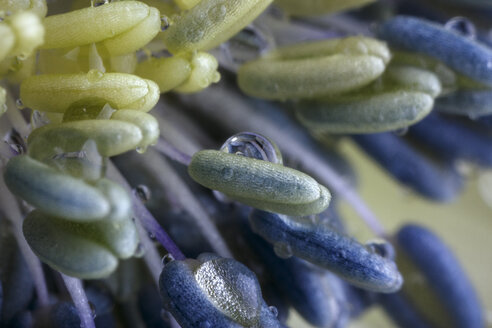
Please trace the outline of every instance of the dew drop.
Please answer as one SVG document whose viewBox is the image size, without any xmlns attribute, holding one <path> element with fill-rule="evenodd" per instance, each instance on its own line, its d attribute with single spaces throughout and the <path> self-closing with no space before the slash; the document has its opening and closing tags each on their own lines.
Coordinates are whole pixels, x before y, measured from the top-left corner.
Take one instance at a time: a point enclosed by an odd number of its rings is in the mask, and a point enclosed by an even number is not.
<svg viewBox="0 0 492 328">
<path fill-rule="evenodd" d="M 138 243 L 137 247 L 136 247 L 134 255 L 135 257 L 140 258 L 144 256 L 145 252 L 145 248 L 142 243 Z"/>
<path fill-rule="evenodd" d="M 148 235 L 151 240 L 156 240 L 156 237 L 154 233 L 152 232 L 148 232 Z"/>
<path fill-rule="evenodd" d="M 242 132 L 232 136 L 224 142 L 220 150 L 228 153 L 271 162 L 277 164 L 283 164 L 281 153 L 276 144 L 267 138 L 259 134 L 250 132 Z"/>
<path fill-rule="evenodd" d="M 272 314 L 276 317 L 278 317 L 278 309 L 274 306 L 269 306 L 269 309 Z"/>
<path fill-rule="evenodd" d="M 151 196 L 151 192 L 149 188 L 146 185 L 140 184 L 134 190 L 135 195 L 144 203 L 150 200 Z"/>
<path fill-rule="evenodd" d="M 18 109 L 24 109 L 25 107 L 21 99 L 19 97 L 17 100 L 16 98 L 15 104 Z"/>
<path fill-rule="evenodd" d="M 465 17 L 458 16 L 451 19 L 445 23 L 444 27 L 449 30 L 456 32 L 466 37 L 471 39 L 475 39 L 476 37 L 476 28 L 474 24 L 468 19 Z"/>
<path fill-rule="evenodd" d="M 277 256 L 284 259 L 287 259 L 293 256 L 292 250 L 290 246 L 290 245 L 287 244 L 283 242 L 278 242 L 274 244 L 274 251 Z"/>
<path fill-rule="evenodd" d="M 140 146 L 135 149 L 138 152 L 136 153 L 143 154 L 146 152 L 146 151 L 148 147 L 144 146 Z"/>
<path fill-rule="evenodd" d="M 170 26 L 170 19 L 166 15 L 162 15 L 160 19 L 161 23 L 161 31 L 163 31 L 167 30 Z"/>
<path fill-rule="evenodd" d="M 164 267 L 171 262 L 175 260 L 173 256 L 171 256 L 173 255 L 169 253 L 165 255 L 164 255 L 161 260 L 162 267 Z"/>
<path fill-rule="evenodd" d="M 383 239 L 375 239 L 368 241 L 365 245 L 366 249 L 370 252 L 382 256 L 382 257 L 387 259 L 392 260 L 395 258 L 395 252 L 394 248 L 391 243 Z"/>
</svg>

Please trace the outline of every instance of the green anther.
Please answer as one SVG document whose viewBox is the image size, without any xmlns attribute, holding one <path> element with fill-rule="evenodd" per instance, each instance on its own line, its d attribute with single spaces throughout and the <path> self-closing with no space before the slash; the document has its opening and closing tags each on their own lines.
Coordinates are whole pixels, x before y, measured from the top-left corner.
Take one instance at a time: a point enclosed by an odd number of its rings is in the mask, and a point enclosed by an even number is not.
<svg viewBox="0 0 492 328">
<path fill-rule="evenodd" d="M 318 133 L 373 133 L 394 130 L 404 128 L 419 121 L 429 114 L 434 104 L 434 98 L 441 93 L 441 85 L 437 76 L 429 71 L 409 66 L 390 65 L 380 80 L 357 92 L 335 97 L 301 102 L 296 105 L 296 113 L 299 120 L 307 127 Z"/>
<path fill-rule="evenodd" d="M 273 0 L 202 0 L 198 4 L 188 11 L 184 12 L 178 17 L 174 19 L 174 23 L 163 33 L 164 41 L 169 51 L 174 54 L 184 53 L 188 53 L 200 50 L 204 51 L 214 48 L 227 40 L 253 21 Z"/>
<path fill-rule="evenodd" d="M 298 118 L 306 127 L 320 133 L 373 133 L 401 129 L 417 122 L 425 117 L 432 109 L 434 102 L 432 97 L 426 93 L 415 91 L 393 91 L 380 93 L 373 95 L 365 95 L 346 97 L 342 97 L 328 101 L 313 101 L 300 103 L 296 112 Z"/>
<path fill-rule="evenodd" d="M 121 222 L 131 219 L 132 211 L 132 205 L 130 197 L 127 193 L 124 188 L 112 181 L 105 178 L 102 178 L 94 182 L 94 186 L 103 193 L 110 205 L 110 213 L 101 221 L 108 222 L 112 221 L 112 223 L 116 224 L 115 221 Z"/>
<path fill-rule="evenodd" d="M 16 38 L 15 37 L 14 33 L 10 27 L 4 22 L 0 22 L 0 61 L 4 60 L 9 54 L 11 50 L 14 46 Z"/>
<path fill-rule="evenodd" d="M 437 75 L 427 70 L 422 69 L 410 66 L 401 66 L 391 64 L 381 79 L 383 79 L 383 85 L 392 86 L 396 89 L 401 89 L 424 92 L 435 98 L 439 96 L 442 90 L 441 83 Z"/>
<path fill-rule="evenodd" d="M 28 142 L 28 147 L 30 156 L 42 161 L 53 156 L 58 152 L 60 154 L 80 151 L 85 143 L 89 140 L 93 140 L 97 146 L 97 151 L 103 156 L 108 157 L 118 155 L 141 146 L 143 139 L 142 131 L 138 125 L 133 123 L 117 120 L 85 120 L 46 125 L 33 131 L 29 137 Z"/>
<path fill-rule="evenodd" d="M 129 108 L 146 112 L 152 109 L 159 99 L 159 87 L 152 81 L 143 79 L 135 75 L 120 73 L 103 73 L 93 70 L 85 74 L 69 74 L 53 75 L 49 74 L 33 76 L 23 81 L 20 92 L 21 98 L 25 106 L 42 111 L 63 113 L 74 103 L 86 99 L 99 99 L 102 101 L 98 105 L 103 106 L 107 103 L 112 107 L 116 109 Z M 52 96 L 56 94 L 56 98 Z"/>
<path fill-rule="evenodd" d="M 26 10 L 25 12 L 20 12 L 6 18 L 5 21 L 0 23 L 0 61 L 9 56 L 19 56 L 25 59 L 38 47 L 44 42 L 45 31 L 40 18 L 35 14 Z"/>
<path fill-rule="evenodd" d="M 34 13 L 40 17 L 46 16 L 47 12 L 47 6 L 45 0 L 0 0 L 0 8 L 6 12 L 15 13 L 22 11 L 29 11 Z"/>
<path fill-rule="evenodd" d="M 158 10 L 138 1 L 124 1 L 110 3 L 102 6 L 85 8 L 67 13 L 47 17 L 44 22 L 46 30 L 46 39 L 43 48 L 72 48 L 83 45 L 94 43 L 101 49 L 104 55 L 118 55 L 132 52 L 142 47 L 155 37 L 160 30 L 160 15 Z"/>
<path fill-rule="evenodd" d="M 81 225 L 61 219 L 52 218 L 41 212 L 42 211 L 35 210 L 28 215 L 23 224 L 23 229 L 24 235 L 31 248 L 40 259 L 55 269 L 67 275 L 84 279 L 95 279 L 107 277 L 116 269 L 118 262 L 117 257 L 109 250 L 107 246 L 96 240 L 92 240 L 93 234 L 87 235 L 86 229 L 80 229 Z"/>
<path fill-rule="evenodd" d="M 191 59 L 191 65 L 192 69 L 191 74 L 187 80 L 182 85 L 178 86 L 175 90 L 182 93 L 191 93 L 200 91 L 206 88 L 213 83 L 217 83 L 220 79 L 220 73 L 217 71 L 218 67 L 218 63 L 214 56 L 207 53 L 201 52 L 197 52 Z"/>
<path fill-rule="evenodd" d="M 240 202 L 255 208 L 271 212 L 283 214 L 291 216 L 304 216 L 321 213 L 329 206 L 331 199 L 331 195 L 327 188 L 319 184 L 321 194 L 319 198 L 311 203 L 301 204 L 280 204 L 272 202 L 258 200 L 254 200 L 246 198 L 234 197 L 234 199 Z"/>
<path fill-rule="evenodd" d="M 138 148 L 143 149 L 147 148 L 150 145 L 154 145 L 157 141 L 160 134 L 159 127 L 157 120 L 151 115 L 143 112 L 132 110 L 118 110 L 112 115 L 111 120 L 115 120 L 122 121 L 134 124 L 139 128 L 142 135 L 141 142 L 137 146 Z"/>
<path fill-rule="evenodd" d="M 337 0 L 305 0 L 301 1 L 295 0 L 275 0 L 274 3 L 293 16 L 311 16 L 320 15 L 337 12 L 350 9 L 354 9 L 368 4 L 373 2 L 376 0 L 347 0 L 343 1 Z"/>
<path fill-rule="evenodd" d="M 385 44 L 376 40 L 362 37 L 352 37 L 347 39 L 313 42 L 282 48 L 264 57 L 244 65 L 238 71 L 238 83 L 241 89 L 249 95 L 265 99 L 279 100 L 309 98 L 313 98 L 342 93 L 357 89 L 365 86 L 376 79 L 384 72 L 386 65 L 390 58 L 390 54 Z"/>
<path fill-rule="evenodd" d="M 219 191 L 231 198 L 245 203 L 251 206 L 273 211 L 273 210 L 294 215 L 307 215 L 319 213 L 327 207 L 330 199 L 329 192 L 308 175 L 293 169 L 269 162 L 213 150 L 204 150 L 195 153 L 188 168 L 188 172 L 193 179 L 205 187 Z"/>
<path fill-rule="evenodd" d="M 102 192 L 96 188 L 83 181 L 64 174 L 26 155 L 14 157 L 8 163 L 4 175 L 5 182 L 12 193 L 22 198 L 35 207 L 52 216 L 61 217 L 76 221 L 94 221 L 99 220 L 109 215 L 112 208 Z"/>
<path fill-rule="evenodd" d="M 153 81 L 157 83 L 162 93 L 168 92 L 181 85 L 191 76 L 192 67 L 187 55 L 185 56 L 179 56 L 160 58 L 153 58 L 138 64 L 135 74 L 142 77 Z"/>
</svg>

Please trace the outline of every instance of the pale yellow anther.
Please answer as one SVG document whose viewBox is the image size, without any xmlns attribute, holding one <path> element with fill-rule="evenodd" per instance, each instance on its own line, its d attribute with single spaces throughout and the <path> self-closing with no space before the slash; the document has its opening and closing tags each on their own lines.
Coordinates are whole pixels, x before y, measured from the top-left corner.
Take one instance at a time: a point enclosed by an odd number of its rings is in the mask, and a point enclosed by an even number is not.
<svg viewBox="0 0 492 328">
<path fill-rule="evenodd" d="M 111 3 L 96 7 L 89 7 L 63 14 L 46 17 L 44 22 L 46 29 L 46 41 L 43 48 L 67 48 L 96 43 L 104 55 L 119 55 L 131 52 L 140 48 L 150 41 L 160 30 L 160 15 L 158 10 L 138 1 L 123 1 Z"/>
</svg>

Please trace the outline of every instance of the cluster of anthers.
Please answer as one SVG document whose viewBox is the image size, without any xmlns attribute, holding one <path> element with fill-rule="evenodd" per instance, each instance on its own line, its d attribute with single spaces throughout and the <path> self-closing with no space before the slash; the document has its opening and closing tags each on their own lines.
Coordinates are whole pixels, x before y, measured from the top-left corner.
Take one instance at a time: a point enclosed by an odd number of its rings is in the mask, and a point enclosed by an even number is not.
<svg viewBox="0 0 492 328">
<path fill-rule="evenodd" d="M 90 1 L 0 0 L 0 133 L 5 142 L 0 145 L 2 176 L 0 182 L 0 327 L 10 327 L 286 327 L 289 306 L 316 327 L 344 327 L 376 303 L 383 306 L 395 323 L 403 327 L 484 327 L 483 313 L 474 289 L 449 248 L 431 230 L 415 224 L 405 225 L 391 237 L 354 189 L 356 176 L 335 146 L 341 138 L 350 138 L 397 180 L 425 198 L 435 201 L 451 201 L 462 191 L 463 177 L 455 163 L 464 160 L 482 166 L 492 166 L 492 134 L 487 130 L 492 118 L 492 38 L 482 33 L 483 20 L 492 15 L 492 6 L 485 0 L 440 2 L 352 0 L 182 0 Z M 337 199 L 346 200 L 373 231 L 376 239 L 363 244 L 351 237 L 334 205 Z M 463 17 L 440 24 L 450 13 L 464 9 L 480 23 L 476 27 Z M 213 150 L 218 139 L 229 137 L 219 150 Z M 356 9 L 337 17 L 333 13 Z"/>
</svg>

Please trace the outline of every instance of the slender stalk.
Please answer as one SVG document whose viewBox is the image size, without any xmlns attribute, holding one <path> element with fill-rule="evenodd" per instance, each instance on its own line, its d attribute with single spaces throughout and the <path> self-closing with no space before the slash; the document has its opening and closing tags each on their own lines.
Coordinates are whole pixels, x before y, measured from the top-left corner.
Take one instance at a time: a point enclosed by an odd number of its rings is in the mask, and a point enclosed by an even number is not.
<svg viewBox="0 0 492 328">
<path fill-rule="evenodd" d="M 82 281 L 76 278 L 70 277 L 60 273 L 67 289 L 78 312 L 81 322 L 81 328 L 95 328 L 95 324 L 93 318 L 92 311 L 89 304 L 85 291 L 84 292 Z"/>
<path fill-rule="evenodd" d="M 131 189 L 131 187 L 111 161 L 109 162 L 108 169 L 108 175 L 124 186 L 127 191 L 131 193 L 134 212 L 136 218 L 140 221 L 142 225 L 148 232 L 153 234 L 159 243 L 177 260 L 182 260 L 187 259 L 165 230 L 161 227 L 157 221 L 147 209 L 139 198 L 135 196 Z"/>
<path fill-rule="evenodd" d="M 162 268 L 162 264 L 160 256 L 157 250 L 152 241 L 149 237 L 147 232 L 139 220 L 135 220 L 135 224 L 139 235 L 140 242 L 143 248 L 144 252 L 143 258 L 157 287 L 159 284 L 159 278 Z"/>
<path fill-rule="evenodd" d="M 37 257 L 32 251 L 24 237 L 22 230 L 23 215 L 17 201 L 7 188 L 3 179 L 3 175 L 0 175 L 0 198 L 1 210 L 7 219 L 11 222 L 14 236 L 21 252 L 25 260 L 33 279 L 38 301 L 41 307 L 49 305 L 49 293 L 47 288 L 44 274 L 41 263 Z"/>
<path fill-rule="evenodd" d="M 169 158 L 177 162 L 187 166 L 190 164 L 191 160 L 191 156 L 188 155 L 182 152 L 167 141 L 164 138 L 160 137 L 156 145 L 154 147 L 157 151 Z"/>
</svg>

